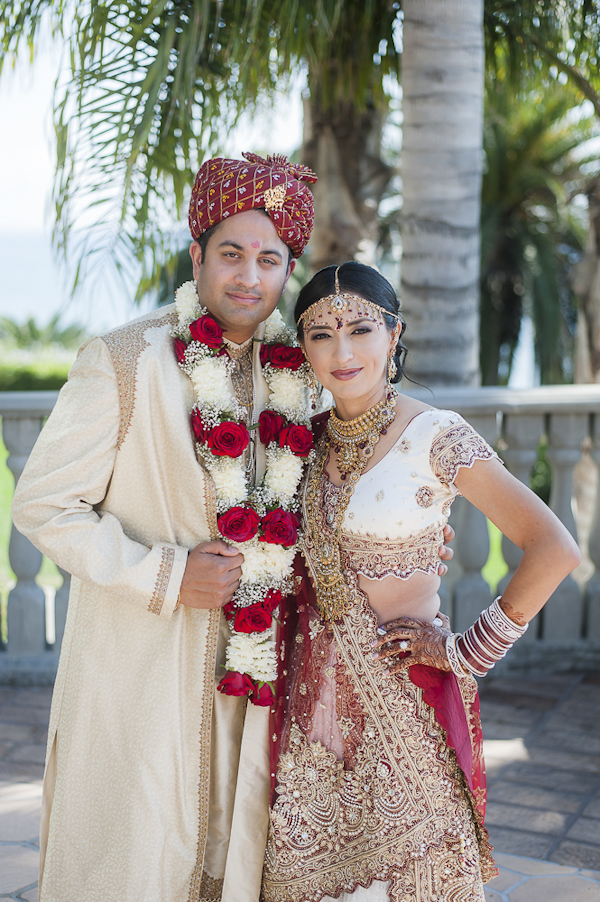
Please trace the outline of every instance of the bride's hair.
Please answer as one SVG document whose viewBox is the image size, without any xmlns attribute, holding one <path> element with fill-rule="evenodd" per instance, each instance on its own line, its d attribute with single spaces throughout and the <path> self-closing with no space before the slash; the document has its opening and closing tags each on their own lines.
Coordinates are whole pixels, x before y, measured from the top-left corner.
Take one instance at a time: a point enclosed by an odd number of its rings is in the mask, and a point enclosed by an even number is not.
<svg viewBox="0 0 600 902">
<path fill-rule="evenodd" d="M 317 272 L 309 282 L 301 289 L 296 302 L 294 314 L 299 338 L 303 339 L 303 324 L 298 322 L 302 314 L 321 299 L 335 293 L 335 273 L 337 268 L 340 292 L 356 294 L 381 308 L 384 321 L 390 333 L 394 332 L 398 317 L 402 327 L 394 355 L 397 371 L 391 382 L 399 382 L 404 374 L 404 366 L 407 352 L 402 342 L 402 337 L 406 329 L 406 325 L 399 313 L 399 303 L 395 292 L 390 282 L 372 267 L 353 261 L 349 261 L 342 264 L 339 268 L 333 265 L 324 268 Z"/>
</svg>

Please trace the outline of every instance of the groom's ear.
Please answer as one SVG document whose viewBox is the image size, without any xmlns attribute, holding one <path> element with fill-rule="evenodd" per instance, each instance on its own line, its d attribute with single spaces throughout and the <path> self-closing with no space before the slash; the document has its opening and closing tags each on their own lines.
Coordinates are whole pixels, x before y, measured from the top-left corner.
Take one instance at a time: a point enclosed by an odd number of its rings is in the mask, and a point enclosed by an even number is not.
<svg viewBox="0 0 600 902">
<path fill-rule="evenodd" d="M 296 266 L 296 259 L 292 258 L 289 262 L 287 271 L 282 290 L 282 295 L 287 285 L 288 281 Z"/>
</svg>

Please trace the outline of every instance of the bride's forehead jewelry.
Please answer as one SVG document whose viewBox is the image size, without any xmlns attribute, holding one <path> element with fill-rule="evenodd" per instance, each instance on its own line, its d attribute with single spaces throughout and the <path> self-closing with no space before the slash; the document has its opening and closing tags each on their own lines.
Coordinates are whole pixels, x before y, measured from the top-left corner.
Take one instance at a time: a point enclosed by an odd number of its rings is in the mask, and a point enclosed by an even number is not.
<svg viewBox="0 0 600 902">
<path fill-rule="evenodd" d="M 384 313 L 400 321 L 399 315 L 389 312 L 380 306 L 358 295 L 352 293 L 340 292 L 338 274 L 340 267 L 338 266 L 335 272 L 335 293 L 321 298 L 305 310 L 298 319 L 298 326 L 301 322 L 304 330 L 319 324 L 328 313 L 336 318 L 336 330 L 340 330 L 344 324 L 343 315 L 348 321 L 366 316 L 374 321 L 378 328 L 385 324 Z"/>
</svg>

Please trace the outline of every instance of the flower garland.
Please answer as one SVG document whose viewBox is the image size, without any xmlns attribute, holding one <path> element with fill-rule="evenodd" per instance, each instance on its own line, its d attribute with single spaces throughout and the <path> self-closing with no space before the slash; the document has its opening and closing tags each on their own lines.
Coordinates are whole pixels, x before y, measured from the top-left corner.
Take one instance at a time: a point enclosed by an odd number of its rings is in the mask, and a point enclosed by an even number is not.
<svg viewBox="0 0 600 902">
<path fill-rule="evenodd" d="M 266 408 L 261 413 L 257 424 L 260 442 L 266 446 L 266 472 L 260 484 L 252 488 L 245 472 L 244 453 L 251 440 L 244 409 L 236 400 L 230 378 L 235 365 L 229 358 L 221 327 L 199 303 L 195 283 L 191 280 L 180 287 L 175 297 L 179 325 L 174 329 L 175 351 L 180 367 L 192 379 L 196 400 L 191 416 L 198 457 L 213 479 L 216 492 L 219 535 L 234 544 L 244 556 L 240 584 L 231 601 L 223 607 L 232 633 L 226 651 L 226 674 L 218 685 L 219 690 L 231 696 L 248 695 L 254 704 L 265 706 L 273 702 L 273 682 L 277 674 L 277 659 L 275 614 L 283 596 L 291 591 L 299 524 L 297 492 L 306 462 L 314 456 L 310 416 L 309 371 L 300 347 L 276 309 L 267 320 L 259 358 L 270 393 Z"/>
</svg>

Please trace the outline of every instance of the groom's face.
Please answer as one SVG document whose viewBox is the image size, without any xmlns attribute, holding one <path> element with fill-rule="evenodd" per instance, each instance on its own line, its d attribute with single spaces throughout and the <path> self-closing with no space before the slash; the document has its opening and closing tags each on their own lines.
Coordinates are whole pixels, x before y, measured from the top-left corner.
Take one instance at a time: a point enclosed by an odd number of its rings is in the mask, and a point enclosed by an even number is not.
<svg viewBox="0 0 600 902">
<path fill-rule="evenodd" d="M 203 260 L 200 245 L 193 241 L 190 247 L 194 276 L 197 282 L 199 299 L 223 329 L 227 338 L 240 343 L 251 337 L 259 324 L 268 317 L 278 304 L 288 279 L 295 266 L 295 260 L 289 261 L 289 249 L 280 238 L 269 216 L 259 209 L 240 213 L 223 220 L 215 229 L 207 242 Z"/>
</svg>

